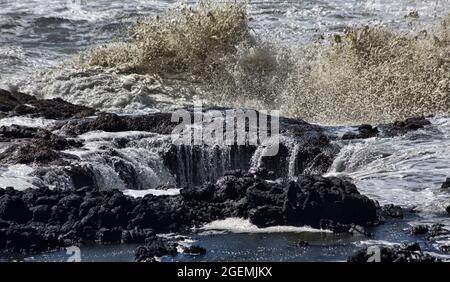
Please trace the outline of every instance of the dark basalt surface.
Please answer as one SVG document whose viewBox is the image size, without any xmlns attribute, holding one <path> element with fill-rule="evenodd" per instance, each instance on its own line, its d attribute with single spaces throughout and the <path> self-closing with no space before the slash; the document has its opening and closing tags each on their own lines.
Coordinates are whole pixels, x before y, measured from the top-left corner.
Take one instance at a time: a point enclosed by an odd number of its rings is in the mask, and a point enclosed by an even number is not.
<svg viewBox="0 0 450 282">
<path fill-rule="evenodd" d="M 352 132 L 348 132 L 343 135 L 342 138 L 344 140 L 359 139 L 363 139 L 370 138 L 378 136 L 379 132 L 378 128 L 377 127 L 373 127 L 369 124 L 365 124 L 358 127 L 358 132 L 356 133 Z"/>
<path fill-rule="evenodd" d="M 24 126 L 13 125 L 9 126 L 0 126 L 0 141 L 11 143 L 4 151 L 0 153 L 0 161 L 4 163 L 15 164 L 29 164 L 31 163 L 64 165 L 68 163 L 63 159 L 76 159 L 76 156 L 65 154 L 59 151 L 74 147 L 80 147 L 83 145 L 80 141 L 69 139 L 56 135 L 45 129 L 39 128 L 33 128 Z"/>
<path fill-rule="evenodd" d="M 381 127 L 383 131 L 383 135 L 386 137 L 392 137 L 402 135 L 410 131 L 413 131 L 421 129 L 431 124 L 429 120 L 422 116 L 423 117 L 414 117 L 401 121 L 397 121 L 393 123 L 380 126 Z"/>
<path fill-rule="evenodd" d="M 428 254 L 423 253 L 418 243 L 414 243 L 406 245 L 390 247 L 380 246 L 378 250 L 366 248 L 357 251 L 348 258 L 348 262 L 360 263 L 371 262 L 383 262 L 387 263 L 398 262 L 402 263 L 407 262 L 422 262 L 426 263 L 431 262 L 438 262 L 441 260 Z M 377 252 L 380 255 L 377 259 Z M 375 260 L 379 259 L 379 261 Z"/>
<path fill-rule="evenodd" d="M 441 189 L 449 189 L 450 187 L 450 178 L 447 178 L 445 182 L 442 184 Z"/>
<path fill-rule="evenodd" d="M 382 216 L 386 217 L 397 218 L 403 218 L 404 214 L 403 213 L 403 209 L 399 206 L 397 206 L 390 204 L 386 205 L 385 205 L 381 208 L 381 212 Z"/>
<path fill-rule="evenodd" d="M 76 188 L 87 185 L 96 186 L 92 170 L 89 166 L 79 166 L 79 157 L 61 151 L 77 147 L 82 147 L 83 143 L 78 136 L 86 132 L 98 130 L 109 132 L 142 131 L 166 135 L 170 135 L 179 122 L 172 122 L 172 113 L 158 113 L 142 115 L 118 115 L 110 113 L 99 113 L 93 117 L 85 117 L 92 115 L 95 111 L 65 102 L 59 99 L 41 100 L 23 93 L 13 93 L 2 90 L 0 97 L 2 116 L 20 115 L 24 116 L 54 118 L 60 120 L 44 128 L 34 128 L 14 125 L 0 127 L 0 140 L 4 149 L 0 155 L 0 161 L 6 164 L 18 164 L 39 165 L 35 175 L 43 175 L 48 168 L 56 166 L 60 167 L 69 175 Z M 331 165 L 339 148 L 331 143 L 320 126 L 312 125 L 301 120 L 280 117 L 280 132 L 282 139 L 279 145 L 279 153 L 274 156 L 263 156 L 259 162 L 260 166 L 274 172 L 273 178 L 287 178 L 289 171 L 289 161 L 294 160 L 294 174 L 308 174 L 319 175 L 325 173 Z M 165 166 L 176 179 L 177 185 L 199 186 L 208 181 L 215 181 L 227 170 L 239 169 L 246 170 L 251 169 L 251 160 L 259 146 L 252 144 L 236 145 L 230 146 L 228 154 L 223 157 L 223 148 L 212 148 L 205 144 L 198 145 L 192 144 L 176 145 L 168 142 L 159 153 Z M 100 154 L 104 154 L 106 159 L 114 158 L 114 169 L 130 189 L 146 189 L 136 182 L 136 169 L 116 150 L 129 146 L 130 140 L 124 137 L 115 139 L 114 144 L 101 148 Z M 205 165 L 205 151 L 208 155 L 215 154 L 218 162 L 227 163 L 223 170 Z M 230 109 L 212 108 L 204 109 L 204 113 L 213 110 L 219 111 L 225 115 L 225 111 Z M 185 109 L 193 122 L 194 114 L 192 109 Z M 52 111 L 56 111 L 60 114 L 56 117 Z M 267 116 L 270 132 L 270 116 Z M 293 146 L 298 146 L 298 150 L 293 150 Z M 258 118 L 262 114 L 255 112 Z M 34 105 L 30 110 L 27 105 Z M 81 175 L 81 182 L 76 178 Z M 248 129 L 250 121 L 246 120 Z M 204 126 L 206 121 L 200 121 Z"/>
<path fill-rule="evenodd" d="M 427 118 L 422 116 L 423 117 L 415 117 L 400 121 L 396 121 L 392 123 L 381 124 L 376 127 L 371 126 L 373 125 L 365 124 L 361 125 L 356 128 L 356 132 L 351 131 L 347 132 L 342 136 L 342 140 L 365 139 L 375 137 L 391 137 L 400 136 L 405 134 L 411 131 L 422 129 L 426 126 L 431 125 L 431 122 Z"/>
<path fill-rule="evenodd" d="M 355 186 L 348 182 L 335 178 L 326 178 L 300 175 L 298 182 L 275 183 L 256 178 L 255 175 L 234 172 L 222 178 L 215 184 L 206 184 L 200 187 L 183 189 L 180 196 L 154 196 L 150 195 L 136 199 L 124 195 L 119 190 L 103 191 L 88 187 L 67 191 L 42 188 L 19 191 L 9 188 L 0 190 L 0 249 L 3 254 L 14 253 L 27 254 L 41 252 L 59 247 L 94 242 L 103 244 L 116 243 L 144 243 L 155 238 L 155 233 L 186 232 L 192 227 L 216 220 L 235 216 L 249 218 L 251 222 L 259 226 L 284 225 L 302 225 L 306 224 L 316 227 L 340 227 L 350 225 L 372 225 L 377 223 L 377 205 L 365 196 L 360 195 Z"/>
<path fill-rule="evenodd" d="M 48 99 L 38 99 L 30 95 L 18 92 L 11 92 L 1 89 L 0 90 L 0 117 L 15 116 L 41 117 L 49 119 L 64 119 L 85 117 L 94 115 L 96 111 L 91 108 L 72 104 L 65 101 L 60 98 Z"/>
</svg>

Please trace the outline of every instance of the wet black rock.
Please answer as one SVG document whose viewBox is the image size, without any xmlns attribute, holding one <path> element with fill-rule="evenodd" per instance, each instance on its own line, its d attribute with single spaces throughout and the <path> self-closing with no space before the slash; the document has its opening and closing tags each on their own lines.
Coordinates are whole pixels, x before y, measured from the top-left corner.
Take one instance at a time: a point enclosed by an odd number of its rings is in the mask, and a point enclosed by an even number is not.
<svg viewBox="0 0 450 282">
<path fill-rule="evenodd" d="M 384 246 L 379 246 L 365 248 L 357 251 L 350 256 L 347 261 L 350 262 L 362 263 L 369 262 L 424 262 L 426 263 L 431 262 L 439 262 L 440 259 L 424 253 L 422 252 L 420 246 L 416 243 L 411 244 L 399 246 L 390 247 Z"/>
<path fill-rule="evenodd" d="M 122 233 L 122 237 L 121 239 L 122 243 L 127 244 L 131 244 L 144 243 L 147 241 L 151 240 L 155 235 L 153 229 L 145 229 L 135 228 L 131 230 L 124 230 Z"/>
<path fill-rule="evenodd" d="M 423 235 L 428 233 L 430 228 L 426 225 L 415 225 L 417 226 L 412 226 L 410 229 L 411 234 L 416 235 Z"/>
<path fill-rule="evenodd" d="M 358 235 L 362 235 L 366 237 L 372 237 L 372 234 L 366 230 L 363 226 L 352 224 L 345 224 L 333 221 L 334 220 L 325 219 L 321 219 L 320 222 L 319 227 L 324 230 L 329 230 L 336 234 L 343 234 L 345 233 Z"/>
<path fill-rule="evenodd" d="M 354 185 L 349 182 L 336 178 L 328 178 L 317 176 L 298 175 L 298 181 L 282 182 L 271 182 L 251 177 L 243 177 L 227 176 L 222 178 L 214 185 L 204 185 L 200 189 L 190 188 L 181 190 L 182 197 L 190 200 L 189 206 L 202 201 L 208 201 L 210 210 L 208 215 L 201 206 L 195 209 L 196 213 L 201 213 L 203 218 L 212 217 L 210 219 L 234 216 L 243 217 L 248 217 L 252 223 L 261 227 L 277 225 L 293 225 L 298 226 L 309 225 L 315 227 L 320 227 L 320 221 L 324 219 L 331 220 L 338 223 L 349 224 L 369 225 L 377 221 L 377 207 L 373 201 L 359 193 Z M 216 213 L 212 213 L 213 207 L 217 207 Z"/>
<path fill-rule="evenodd" d="M 4 220 L 19 223 L 25 223 L 30 219 L 31 215 L 30 211 L 28 207 L 25 203 L 20 197 L 13 195 L 4 195 L 0 197 L 0 218 Z"/>
<path fill-rule="evenodd" d="M 441 189 L 449 189 L 450 187 L 450 178 L 447 178 L 445 182 L 442 184 Z"/>
<path fill-rule="evenodd" d="M 0 189 L 0 219 L 3 225 L 17 225 L 20 231 L 32 226 L 34 235 L 44 238 L 36 248 L 46 250 L 53 246 L 62 246 L 95 242 L 104 244 L 119 243 L 136 243 L 151 242 L 140 253 L 140 257 L 150 258 L 155 254 L 163 253 L 160 241 L 153 240 L 156 233 L 183 232 L 212 221 L 229 217 L 249 218 L 251 222 L 259 226 L 288 225 L 326 227 L 336 232 L 352 232 L 365 233 L 364 229 L 357 225 L 371 225 L 377 222 L 377 207 L 375 203 L 359 193 L 354 185 L 341 179 L 299 175 L 297 182 L 267 181 L 242 172 L 235 172 L 219 179 L 215 184 L 205 184 L 199 187 L 182 189 L 179 196 L 157 196 L 149 195 L 136 199 L 126 196 L 118 190 L 100 190 L 94 187 L 86 187 L 70 190 L 64 190 L 43 188 L 18 191 L 11 188 Z M 2 251 L 15 249 L 11 244 Z M 26 246 L 20 245 L 19 249 L 24 252 Z M 21 232 L 20 238 L 29 233 Z M 27 251 L 33 252 L 35 248 Z"/>
<path fill-rule="evenodd" d="M 106 228 L 101 228 L 97 233 L 98 242 L 102 244 L 120 243 L 122 238 L 122 229 L 120 228 L 114 228 L 110 229 Z"/>
<path fill-rule="evenodd" d="M 359 139 L 363 139 L 375 137 L 378 135 L 379 131 L 377 127 L 372 127 L 372 126 L 368 124 L 364 124 L 358 127 L 358 131 L 357 133 L 353 132 L 349 132 L 345 133 L 342 137 L 343 140 Z"/>
<path fill-rule="evenodd" d="M 296 246 L 301 247 L 308 247 L 310 245 L 309 242 L 302 240 L 297 242 L 296 241 Z"/>
<path fill-rule="evenodd" d="M 187 255 L 196 256 L 202 255 L 206 254 L 207 250 L 199 246 L 195 245 L 187 247 L 183 247 L 183 254 Z"/>
<path fill-rule="evenodd" d="M 37 205 L 39 206 L 35 206 L 30 209 L 32 214 L 32 220 L 35 222 L 48 222 L 49 218 L 50 220 L 51 212 L 51 207 L 48 205 Z"/>
<path fill-rule="evenodd" d="M 62 119 L 77 118 L 91 116 L 95 114 L 95 110 L 84 106 L 75 105 L 67 102 L 59 98 L 49 99 L 37 99 L 37 98 L 23 93 L 15 92 L 11 92 L 0 89 L 0 110 L 3 116 L 18 116 L 41 117 L 52 119 Z"/>
<path fill-rule="evenodd" d="M 17 92 L 13 93 L 3 89 L 0 89 L 0 111 L 3 112 L 8 112 L 13 110 L 18 105 L 27 103 L 32 100 L 35 99 L 34 97 L 26 94 Z"/>
<path fill-rule="evenodd" d="M 429 234 L 430 232 L 430 237 L 435 237 L 444 235 L 448 235 L 450 234 L 450 230 L 446 229 L 444 225 L 442 224 L 433 224 L 430 229 Z"/>
<path fill-rule="evenodd" d="M 450 204 L 448 207 L 447 205 L 446 211 L 450 216 Z"/>
<path fill-rule="evenodd" d="M 391 204 L 387 204 L 389 205 L 384 205 L 381 209 L 381 214 L 386 217 L 397 218 L 403 218 L 403 209 L 399 206 L 398 206 Z"/>
<path fill-rule="evenodd" d="M 49 131 L 45 129 L 41 128 L 34 128 L 25 126 L 15 125 L 9 126 L 0 126 L 0 141 L 5 142 L 12 142 L 25 143 L 29 142 L 43 146 L 47 146 L 52 148 L 56 150 L 63 150 L 67 149 L 71 147 L 81 147 L 83 143 L 78 140 L 64 138 L 64 137 L 56 135 Z"/>
<path fill-rule="evenodd" d="M 138 247 L 135 251 L 135 257 L 136 261 L 141 262 L 152 262 L 157 261 L 154 259 L 164 256 L 173 256 L 177 254 L 177 248 L 176 250 L 177 245 L 166 240 L 162 238 L 154 236 L 155 237 L 149 238 L 149 239 L 145 246 Z"/>
<path fill-rule="evenodd" d="M 100 130 L 108 132 L 137 131 L 144 131 L 153 132 L 161 134 L 170 134 L 177 124 L 171 121 L 172 113 L 157 113 L 145 115 L 131 116 L 121 116 L 110 113 L 101 113 L 95 118 L 72 120 L 55 125 L 55 128 L 61 129 L 65 134 L 75 136 L 91 131 Z"/>
<path fill-rule="evenodd" d="M 391 124 L 387 124 L 379 126 L 383 128 L 383 135 L 387 137 L 402 135 L 410 131 L 416 131 L 416 130 L 424 128 L 426 126 L 432 124 L 429 120 L 424 117 L 414 117 L 401 121 L 397 121 Z"/>
<path fill-rule="evenodd" d="M 61 165 L 66 163 L 64 159 L 75 159 L 78 157 L 60 152 L 61 150 L 65 150 L 72 147 L 79 147 L 83 144 L 79 141 L 65 138 L 54 134 L 47 130 L 39 128 L 33 128 L 24 126 L 13 125 L 9 126 L 0 126 L 0 141 L 7 142 L 9 146 L 2 152 L 0 154 L 0 160 L 5 163 L 16 164 L 28 164 L 32 163 Z"/>
<path fill-rule="evenodd" d="M 36 163 L 50 165 L 65 165 L 69 163 L 64 159 L 79 159 L 76 156 L 60 152 L 51 148 L 40 142 L 29 142 L 25 143 L 21 143 L 12 145 L 2 152 L 0 154 L 0 161 L 11 164 L 27 164 Z"/>
</svg>

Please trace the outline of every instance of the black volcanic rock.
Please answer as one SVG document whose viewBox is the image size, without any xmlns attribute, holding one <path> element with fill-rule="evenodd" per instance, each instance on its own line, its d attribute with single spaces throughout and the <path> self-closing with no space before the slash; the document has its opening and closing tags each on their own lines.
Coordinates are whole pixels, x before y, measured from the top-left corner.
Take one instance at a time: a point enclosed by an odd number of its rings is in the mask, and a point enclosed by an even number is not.
<svg viewBox="0 0 450 282">
<path fill-rule="evenodd" d="M 220 218 L 233 216 L 248 217 L 250 221 L 258 226 L 289 225 L 303 226 L 308 225 L 319 228 L 321 219 L 332 220 L 341 223 L 351 223 L 363 225 L 369 225 L 377 220 L 377 207 L 374 202 L 359 193 L 354 185 L 346 181 L 336 178 L 326 178 L 318 176 L 312 176 L 300 175 L 297 182 L 270 183 L 264 180 L 247 177 L 240 178 L 232 176 L 227 176 L 220 179 L 215 186 L 205 185 L 198 189 L 185 189 L 181 191 L 183 198 L 189 199 L 189 205 L 204 201 L 209 202 L 209 209 L 213 210 L 211 206 L 216 205 L 219 212 L 215 214 L 208 214 Z M 203 213 L 204 208 L 200 206 L 195 208 L 196 213 Z"/>
<path fill-rule="evenodd" d="M 29 189 L 19 191 L 9 188 L 0 190 L 0 228 L 6 228 L 0 236 L 15 236 L 23 239 L 29 234 L 38 246 L 19 245 L 19 239 L 2 248 L 0 252 L 15 250 L 29 252 L 80 243 L 97 242 L 104 244 L 117 243 L 136 243 L 151 242 L 137 253 L 139 260 L 145 260 L 155 255 L 170 254 L 173 250 L 154 238 L 156 233 L 182 232 L 215 220 L 231 217 L 249 218 L 251 222 L 259 226 L 289 225 L 321 227 L 330 229 L 337 233 L 344 232 L 357 232 L 365 234 L 364 230 L 356 225 L 372 225 L 378 220 L 376 203 L 364 196 L 360 195 L 354 185 L 341 179 L 315 176 L 298 175 L 298 181 L 282 182 L 267 181 L 249 174 L 235 172 L 219 179 L 216 183 L 182 189 L 179 196 L 159 196 L 147 195 L 142 198 L 134 199 L 117 190 L 100 190 L 96 188 L 86 187 L 71 190 Z M 6 232 L 11 225 L 17 226 L 18 233 L 10 234 Z"/>
<path fill-rule="evenodd" d="M 442 184 L 441 189 L 449 189 L 450 187 L 450 178 L 447 178 L 445 182 Z"/>
<path fill-rule="evenodd" d="M 196 256 L 202 255 L 206 254 L 206 249 L 203 248 L 199 246 L 195 245 L 187 247 L 185 247 L 183 249 L 183 254 L 187 255 Z"/>
<path fill-rule="evenodd" d="M 102 244 L 106 244 L 119 243 L 121 242 L 122 234 L 122 229 L 120 228 L 114 228 L 110 229 L 106 228 L 101 228 L 97 233 L 98 242 Z"/>
<path fill-rule="evenodd" d="M 21 198 L 17 196 L 13 195 L 4 195 L 0 197 L 0 218 L 7 221 L 11 221 L 19 223 L 23 223 L 27 222 L 30 218 L 31 214 L 29 208 Z"/>
<path fill-rule="evenodd" d="M 53 149 L 45 144 L 46 143 L 42 144 L 41 142 L 31 142 L 25 143 L 14 144 L 2 152 L 0 154 L 0 161 L 11 164 L 25 164 L 36 163 L 50 165 L 62 165 L 66 164 L 65 158 L 73 159 L 77 159 L 77 157 L 72 155 L 66 154 Z"/>
<path fill-rule="evenodd" d="M 16 107 L 19 105 L 27 103 L 36 99 L 35 97 L 22 93 L 18 92 L 12 93 L 3 89 L 0 89 L 0 111 L 3 112 L 7 112 L 11 111 Z"/>
<path fill-rule="evenodd" d="M 360 263 L 373 262 L 398 262 L 402 263 L 409 262 L 439 262 L 440 259 L 424 253 L 422 252 L 420 246 L 416 243 L 411 244 L 391 247 L 387 247 L 383 246 L 377 247 L 379 251 L 379 257 L 377 257 L 377 250 L 373 249 L 365 248 L 357 251 L 350 256 L 347 261 L 350 262 Z"/>
<path fill-rule="evenodd" d="M 122 243 L 127 244 L 145 243 L 147 241 L 151 240 L 155 235 L 153 229 L 143 229 L 135 228 L 131 230 L 123 230 L 121 239 Z"/>
<path fill-rule="evenodd" d="M 414 117 L 401 121 L 397 121 L 393 123 L 389 124 L 385 124 L 380 126 L 383 130 L 383 135 L 387 137 L 391 137 L 395 136 L 402 135 L 410 131 L 416 131 L 416 130 L 424 128 L 426 126 L 432 124 L 429 120 L 424 117 Z"/>
<path fill-rule="evenodd" d="M 364 124 L 358 127 L 358 133 L 350 132 L 345 133 L 342 137 L 343 140 L 359 139 L 363 139 L 375 137 L 378 135 L 379 131 L 377 127 L 372 127 L 372 126 L 368 124 Z"/>
<path fill-rule="evenodd" d="M 0 154 L 0 160 L 5 163 L 18 164 L 28 164 L 32 163 L 47 164 L 65 164 L 64 158 L 73 159 L 77 157 L 63 153 L 59 151 L 74 147 L 79 147 L 83 145 L 80 141 L 69 139 L 56 135 L 45 129 L 14 125 L 9 126 L 0 126 L 0 141 L 7 142 L 9 146 L 2 152 Z"/>
<path fill-rule="evenodd" d="M 431 227 L 430 232 L 431 236 L 437 236 L 446 235 L 450 234 L 450 231 L 446 229 L 445 229 L 443 224 L 433 224 Z"/>
<path fill-rule="evenodd" d="M 55 127 L 60 129 L 65 133 L 73 136 L 82 134 L 91 131 L 100 130 L 108 132 L 137 131 L 145 131 L 163 134 L 170 134 L 177 124 L 171 121 L 172 113 L 157 113 L 145 115 L 133 116 L 121 116 L 110 113 L 100 113 L 96 118 L 90 119 L 71 120 L 65 123 L 61 123 Z"/>
<path fill-rule="evenodd" d="M 56 150 L 63 150 L 67 149 L 71 147 L 81 147 L 82 143 L 78 140 L 68 139 L 58 135 L 56 135 L 45 129 L 28 127 L 26 126 L 13 125 L 9 126 L 0 126 L 0 141 L 4 142 L 27 143 L 32 143 L 40 146 L 44 146 L 49 147 Z"/>
<path fill-rule="evenodd" d="M 417 226 L 412 226 L 410 230 L 411 234 L 416 235 L 423 235 L 427 233 L 428 233 L 429 229 L 430 228 L 426 225 L 415 225 Z"/>
<path fill-rule="evenodd" d="M 168 242 L 161 238 L 154 236 L 148 240 L 145 246 L 138 247 L 135 252 L 135 257 L 136 261 L 141 262 L 151 262 L 155 261 L 155 258 L 170 255 L 177 255 L 176 245 Z"/>
<path fill-rule="evenodd" d="M 84 106 L 75 105 L 65 101 L 60 98 L 48 99 L 38 99 L 32 96 L 23 93 L 15 92 L 11 92 L 0 89 L 0 112 L 3 112 L 3 116 L 18 116 L 41 117 L 49 119 L 60 119 L 77 118 L 91 116 L 95 114 L 95 110 Z"/>
<path fill-rule="evenodd" d="M 384 216 L 394 218 L 403 218 L 403 211 L 401 207 L 396 205 L 388 204 L 389 205 L 384 205 L 381 209 L 381 214 Z"/>
</svg>

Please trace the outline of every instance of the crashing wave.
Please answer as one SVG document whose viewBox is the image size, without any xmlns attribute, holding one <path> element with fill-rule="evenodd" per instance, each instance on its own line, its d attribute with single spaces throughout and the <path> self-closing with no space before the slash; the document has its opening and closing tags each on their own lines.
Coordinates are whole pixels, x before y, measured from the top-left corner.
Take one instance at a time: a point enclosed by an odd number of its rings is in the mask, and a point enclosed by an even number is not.
<svg viewBox="0 0 450 282">
<path fill-rule="evenodd" d="M 299 46 L 286 46 L 263 40 L 251 28 L 245 5 L 224 3 L 206 3 L 202 2 L 193 6 L 180 5 L 157 16 L 143 19 L 131 27 L 131 35 L 129 40 L 96 47 L 83 54 L 75 61 L 75 69 L 57 69 L 35 75 L 32 83 L 21 82 L 20 90 L 47 98 L 60 97 L 73 103 L 86 105 L 110 111 L 129 112 L 144 110 L 170 109 L 186 102 L 183 98 L 199 95 L 215 104 L 263 109 L 281 109 L 283 115 L 326 124 L 352 124 L 386 122 L 403 119 L 414 116 L 449 112 L 450 106 L 450 63 L 448 56 L 450 49 L 450 17 L 442 19 L 433 27 L 426 30 L 406 32 L 395 31 L 385 26 L 356 27 L 317 42 Z"/>
</svg>

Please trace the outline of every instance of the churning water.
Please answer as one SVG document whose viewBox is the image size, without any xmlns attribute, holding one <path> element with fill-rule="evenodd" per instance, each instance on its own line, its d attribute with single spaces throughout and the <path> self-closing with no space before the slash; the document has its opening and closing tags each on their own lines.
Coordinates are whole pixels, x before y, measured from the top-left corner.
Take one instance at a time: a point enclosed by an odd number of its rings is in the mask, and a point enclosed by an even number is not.
<svg viewBox="0 0 450 282">
<path fill-rule="evenodd" d="M 351 177 L 362 193 L 382 203 L 392 203 L 416 210 L 401 220 L 391 221 L 373 230 L 374 236 L 371 240 L 360 236 L 336 235 L 316 230 L 283 227 L 261 230 L 241 219 L 233 219 L 212 223 L 195 232 L 190 238 L 208 250 L 207 255 L 193 260 L 299 260 L 315 261 L 344 260 L 356 247 L 367 244 L 392 244 L 417 240 L 405 231 L 409 226 L 421 223 L 440 223 L 450 226 L 445 209 L 450 203 L 450 193 L 440 190 L 441 183 L 450 175 L 450 119 L 445 115 L 450 106 L 449 57 L 450 52 L 449 25 L 445 20 L 450 12 L 450 2 L 446 0 L 362 0 L 249 1 L 245 6 L 248 24 L 237 39 L 228 35 L 222 39 L 240 45 L 237 51 L 221 54 L 201 53 L 215 62 L 223 62 L 211 77 L 205 74 L 204 62 L 180 60 L 183 73 L 171 73 L 173 60 L 156 72 L 138 68 L 122 70 L 123 62 L 111 56 L 129 46 L 127 61 L 141 67 L 152 47 L 130 37 L 129 28 L 144 19 L 164 12 L 167 8 L 182 9 L 178 1 L 112 0 L 88 1 L 78 0 L 12 1 L 0 0 L 0 86 L 23 91 L 44 98 L 60 97 L 70 102 L 115 112 L 131 114 L 164 111 L 189 104 L 193 96 L 202 96 L 230 106 L 236 101 L 248 106 L 263 107 L 269 104 L 282 110 L 283 114 L 323 123 L 346 124 L 374 123 L 413 115 L 442 113 L 439 117 L 431 118 L 432 125 L 404 136 L 392 138 L 374 138 L 339 143 L 341 150 L 327 174 Z M 214 180 L 230 167 L 232 153 L 229 149 L 194 152 L 185 149 L 176 150 L 181 177 L 176 179 L 164 164 L 159 153 L 171 147 L 166 136 L 141 132 L 125 132 L 117 133 L 91 132 L 78 137 L 85 141 L 85 147 L 67 152 L 79 156 L 81 165 L 91 167 L 98 186 L 118 188 L 133 196 L 142 196 L 147 193 L 177 194 L 179 188 L 197 181 Z M 0 187 L 11 186 L 22 189 L 42 185 L 71 187 L 63 171 L 51 170 L 36 172 L 37 168 L 24 165 L 0 165 Z M 82 249 L 85 260 L 133 260 L 133 246 L 89 247 Z M 20 124 L 36 127 L 52 125 L 52 120 L 20 118 L 2 118 L 0 125 Z M 78 54 L 95 54 L 96 46 L 114 42 L 107 51 L 90 60 L 93 64 L 79 64 Z M 290 155 L 286 171 L 292 176 L 295 171 L 295 153 L 299 146 L 295 142 L 289 145 Z M 424 240 L 420 242 L 428 252 L 439 252 L 439 245 L 449 244 L 449 238 L 442 238 L 440 244 L 433 245 Z M 66 260 L 63 251 L 30 258 L 38 260 Z M 182 54 L 180 46 L 190 51 L 190 45 L 165 45 L 174 54 Z M 312 246 L 306 248 L 297 246 L 298 240 L 308 240 Z M 134 172 L 131 178 L 123 178 L 123 169 Z M 194 169 L 193 159 L 202 161 L 203 167 Z M 192 260 L 189 256 L 178 255 L 174 260 Z M 250 159 L 238 165 L 247 168 L 252 164 Z M 127 147 L 118 146 L 118 140 L 126 139 Z M 147 29 L 139 29 L 138 34 L 153 34 Z M 171 31 L 172 26 L 167 25 L 160 28 Z M 218 89 L 207 84 L 219 85 Z"/>
</svg>

